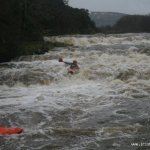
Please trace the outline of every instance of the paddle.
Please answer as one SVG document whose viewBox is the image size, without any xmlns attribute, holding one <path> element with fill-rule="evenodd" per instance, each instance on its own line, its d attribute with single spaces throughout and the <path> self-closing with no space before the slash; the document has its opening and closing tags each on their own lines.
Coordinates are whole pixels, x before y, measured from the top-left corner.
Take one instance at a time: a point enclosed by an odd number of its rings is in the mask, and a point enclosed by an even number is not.
<svg viewBox="0 0 150 150">
<path fill-rule="evenodd" d="M 58 61 L 60 62 L 63 62 L 63 59 L 61 58 L 60 57 Z"/>
</svg>

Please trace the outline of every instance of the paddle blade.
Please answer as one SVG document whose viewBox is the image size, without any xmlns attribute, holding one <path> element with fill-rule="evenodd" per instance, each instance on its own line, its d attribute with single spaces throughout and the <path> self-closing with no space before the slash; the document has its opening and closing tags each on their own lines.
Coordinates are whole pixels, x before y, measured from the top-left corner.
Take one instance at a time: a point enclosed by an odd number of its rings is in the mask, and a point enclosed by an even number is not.
<svg viewBox="0 0 150 150">
<path fill-rule="evenodd" d="M 63 62 L 63 59 L 61 58 L 60 57 L 58 61 L 60 62 Z"/>
</svg>

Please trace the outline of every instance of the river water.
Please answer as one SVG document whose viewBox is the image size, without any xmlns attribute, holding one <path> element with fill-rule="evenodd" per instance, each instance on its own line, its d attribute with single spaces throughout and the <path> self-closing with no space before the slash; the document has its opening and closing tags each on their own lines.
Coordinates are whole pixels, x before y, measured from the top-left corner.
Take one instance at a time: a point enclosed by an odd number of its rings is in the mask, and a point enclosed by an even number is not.
<svg viewBox="0 0 150 150">
<path fill-rule="evenodd" d="M 100 34 L 87 36 L 82 35 L 69 36 L 45 37 L 46 41 L 62 42 L 74 45 L 63 48 L 55 48 L 44 55 L 24 56 L 15 61 L 0 64 L 0 125 L 10 127 L 20 127 L 24 129 L 23 133 L 19 135 L 7 136 L 0 136 L 0 150 L 125 150 L 150 149 L 150 60 L 150 34 L 143 33 L 139 34 L 131 34 L 104 35 Z M 78 74 L 72 75 L 67 75 L 67 66 L 57 61 L 59 57 L 63 57 L 65 61 L 77 60 L 81 69 Z"/>
</svg>

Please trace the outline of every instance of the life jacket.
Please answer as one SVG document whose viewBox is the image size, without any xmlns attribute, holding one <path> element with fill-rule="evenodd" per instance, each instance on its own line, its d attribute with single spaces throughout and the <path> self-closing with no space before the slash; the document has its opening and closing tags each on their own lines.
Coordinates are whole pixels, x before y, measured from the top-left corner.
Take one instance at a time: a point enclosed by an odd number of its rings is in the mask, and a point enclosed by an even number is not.
<svg viewBox="0 0 150 150">
<path fill-rule="evenodd" d="M 70 69 L 79 69 L 78 65 L 73 63 L 70 65 Z"/>
</svg>

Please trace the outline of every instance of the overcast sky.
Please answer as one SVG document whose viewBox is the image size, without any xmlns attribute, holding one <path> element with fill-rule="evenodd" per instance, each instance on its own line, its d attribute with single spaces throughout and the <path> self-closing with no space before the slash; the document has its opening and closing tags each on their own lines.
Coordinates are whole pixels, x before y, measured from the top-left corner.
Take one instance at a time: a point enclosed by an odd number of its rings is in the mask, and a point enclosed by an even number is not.
<svg viewBox="0 0 150 150">
<path fill-rule="evenodd" d="M 84 8 L 90 10 L 88 11 L 92 11 L 109 12 L 119 12 L 129 14 L 150 14 L 150 0 L 69 0 L 69 5 L 76 8 Z"/>
</svg>

